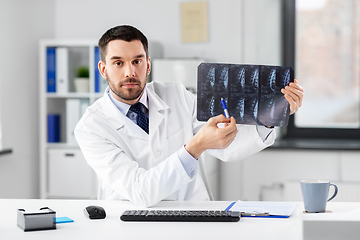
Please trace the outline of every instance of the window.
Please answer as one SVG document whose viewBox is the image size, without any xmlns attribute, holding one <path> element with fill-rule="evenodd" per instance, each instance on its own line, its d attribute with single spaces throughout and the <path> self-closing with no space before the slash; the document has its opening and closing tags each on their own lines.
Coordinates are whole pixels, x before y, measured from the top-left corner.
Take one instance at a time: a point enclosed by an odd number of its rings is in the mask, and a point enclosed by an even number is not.
<svg viewBox="0 0 360 240">
<path fill-rule="evenodd" d="M 360 15 L 360 0 L 283 0 L 283 8 L 283 47 L 283 64 L 291 66 L 295 69 L 295 76 L 305 90 L 305 96 L 302 108 L 289 121 L 287 138 L 335 138 L 360 139 Z"/>
</svg>

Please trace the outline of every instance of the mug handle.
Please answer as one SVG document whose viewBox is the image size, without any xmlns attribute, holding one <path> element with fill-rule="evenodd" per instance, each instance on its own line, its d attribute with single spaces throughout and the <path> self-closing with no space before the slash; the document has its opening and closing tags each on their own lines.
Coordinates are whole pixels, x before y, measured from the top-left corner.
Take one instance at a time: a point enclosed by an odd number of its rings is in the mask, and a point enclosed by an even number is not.
<svg viewBox="0 0 360 240">
<path fill-rule="evenodd" d="M 334 186 L 335 190 L 334 194 L 327 200 L 327 202 L 333 199 L 333 197 L 334 199 L 337 194 L 338 192 L 338 188 L 335 184 L 331 184 L 330 182 L 330 186 Z"/>
</svg>

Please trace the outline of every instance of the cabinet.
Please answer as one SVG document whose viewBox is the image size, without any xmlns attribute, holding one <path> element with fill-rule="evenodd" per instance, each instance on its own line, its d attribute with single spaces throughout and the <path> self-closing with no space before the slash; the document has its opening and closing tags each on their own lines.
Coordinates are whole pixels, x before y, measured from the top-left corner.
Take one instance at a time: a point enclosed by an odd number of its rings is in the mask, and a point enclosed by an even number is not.
<svg viewBox="0 0 360 240">
<path fill-rule="evenodd" d="M 93 198 L 96 184 L 96 180 L 92 171 L 87 164 L 80 149 L 52 149 L 50 148 L 47 150 L 48 156 L 47 162 L 48 166 L 48 186 L 47 197 L 64 198 Z"/>
<path fill-rule="evenodd" d="M 39 73 L 40 97 L 39 95 L 40 108 L 40 198 L 96 198 L 97 190 L 97 180 L 95 174 L 87 164 L 73 135 L 73 131 L 76 124 L 82 115 L 86 108 L 103 95 L 103 91 L 107 84 L 105 80 L 98 75 L 97 64 L 99 57 L 96 40 L 41 40 L 39 44 L 40 58 Z M 83 66 L 87 66 L 89 70 L 89 80 L 85 81 L 87 89 L 78 90 L 75 86 L 76 70 Z"/>
</svg>

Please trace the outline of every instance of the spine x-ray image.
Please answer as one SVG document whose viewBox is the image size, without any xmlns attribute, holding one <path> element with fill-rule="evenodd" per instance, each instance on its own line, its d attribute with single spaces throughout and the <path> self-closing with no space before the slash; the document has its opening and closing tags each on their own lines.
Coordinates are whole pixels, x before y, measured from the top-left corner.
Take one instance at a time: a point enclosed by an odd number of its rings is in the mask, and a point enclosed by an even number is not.
<svg viewBox="0 0 360 240">
<path fill-rule="evenodd" d="M 197 118 L 201 121 L 207 121 L 209 118 L 223 113 L 223 108 L 221 102 L 222 97 L 226 102 L 230 116 L 233 116 L 238 124 L 260 125 L 271 126 L 286 126 L 289 118 L 289 104 L 280 90 L 294 81 L 294 71 L 289 67 L 258 65 L 248 65 L 230 64 L 202 63 L 198 66 L 197 97 Z"/>
</svg>

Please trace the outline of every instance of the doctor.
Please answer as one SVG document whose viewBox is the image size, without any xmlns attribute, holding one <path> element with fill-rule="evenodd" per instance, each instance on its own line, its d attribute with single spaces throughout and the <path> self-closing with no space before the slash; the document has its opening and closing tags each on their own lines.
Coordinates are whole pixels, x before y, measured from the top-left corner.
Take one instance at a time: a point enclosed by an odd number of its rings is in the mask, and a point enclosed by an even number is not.
<svg viewBox="0 0 360 240">
<path fill-rule="evenodd" d="M 75 129 L 75 136 L 88 163 L 98 176 L 99 184 L 99 192 L 98 199 L 127 200 L 146 207 L 152 206 L 162 200 L 210 200 L 198 168 L 200 155 L 206 150 L 211 154 L 224 161 L 236 161 L 241 160 L 265 148 L 274 142 L 275 134 L 271 128 L 244 125 L 237 126 L 233 117 L 229 119 L 222 115 L 211 118 L 205 124 L 196 120 L 196 101 L 195 96 L 186 90 L 182 85 L 175 83 L 161 83 L 155 82 L 147 83 L 147 77 L 150 73 L 151 63 L 148 53 L 148 45 L 147 38 L 137 29 L 131 26 L 118 26 L 108 30 L 99 41 L 101 60 L 98 64 L 99 71 L 108 82 L 109 87 L 105 91 L 103 96 L 88 108 Z M 296 82 L 282 90 L 290 104 L 291 113 L 295 113 L 301 105 L 303 96 L 303 89 Z M 218 123 L 224 123 L 226 127 L 218 128 Z"/>
</svg>

